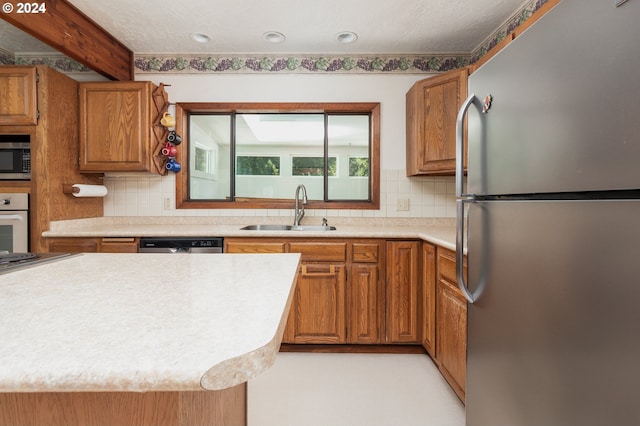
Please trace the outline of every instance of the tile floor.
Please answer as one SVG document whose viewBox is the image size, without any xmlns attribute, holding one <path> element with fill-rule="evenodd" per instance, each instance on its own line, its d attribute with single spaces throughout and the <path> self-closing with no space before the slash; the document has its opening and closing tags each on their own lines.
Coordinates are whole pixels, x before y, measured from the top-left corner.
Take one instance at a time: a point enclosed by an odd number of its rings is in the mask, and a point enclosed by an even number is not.
<svg viewBox="0 0 640 426">
<path fill-rule="evenodd" d="M 397 426 L 464 426 L 465 420 L 464 406 L 441 376 L 433 362 L 426 355 L 412 354 L 358 354 L 280 353 L 273 367 L 248 383 L 248 426 Z"/>
</svg>

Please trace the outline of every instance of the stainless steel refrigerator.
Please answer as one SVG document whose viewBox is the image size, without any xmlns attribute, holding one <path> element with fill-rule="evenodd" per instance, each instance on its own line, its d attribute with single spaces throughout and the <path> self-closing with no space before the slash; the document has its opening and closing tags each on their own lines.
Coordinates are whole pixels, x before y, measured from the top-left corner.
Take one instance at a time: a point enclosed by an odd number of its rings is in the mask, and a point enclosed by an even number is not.
<svg viewBox="0 0 640 426">
<path fill-rule="evenodd" d="M 458 212 L 458 259 L 465 245 L 468 256 L 468 278 L 459 273 L 461 288 L 469 299 L 466 398 L 467 426 L 565 426 L 640 425 L 640 0 L 563 0 L 468 79 L 470 96 L 458 115 L 458 167 L 462 167 L 462 123 L 467 122 L 468 178 L 457 172 Z"/>
</svg>

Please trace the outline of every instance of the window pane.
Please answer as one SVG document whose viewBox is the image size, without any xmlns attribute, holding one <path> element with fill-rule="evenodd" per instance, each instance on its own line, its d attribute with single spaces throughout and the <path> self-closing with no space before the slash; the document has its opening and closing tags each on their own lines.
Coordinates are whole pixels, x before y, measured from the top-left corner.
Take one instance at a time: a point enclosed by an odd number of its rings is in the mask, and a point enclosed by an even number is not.
<svg viewBox="0 0 640 426">
<path fill-rule="evenodd" d="M 328 179 L 328 200 L 369 200 L 370 150 L 369 146 L 370 136 L 370 120 L 368 115 L 328 115 L 328 147 L 329 157 L 338 158 L 335 178 Z"/>
<path fill-rule="evenodd" d="M 190 137 L 189 146 L 189 195 L 191 199 L 228 200 L 231 194 L 230 155 L 231 121 L 230 115 L 191 115 L 189 133 Z"/>
<path fill-rule="evenodd" d="M 236 114 L 236 198 L 258 198 L 292 199 L 297 185 L 302 183 L 306 186 L 309 199 L 323 199 L 323 185 L 322 176 L 324 144 L 324 114 L 288 114 L 266 113 L 262 114 Z M 303 177 L 292 172 L 292 158 L 299 153 L 305 158 L 320 157 L 320 175 L 305 174 L 304 176 L 321 176 L 314 178 Z M 262 162 L 260 166 L 256 165 L 254 167 L 263 167 L 264 174 L 255 172 L 247 173 L 244 167 L 248 157 Z M 270 173 L 274 168 L 278 168 L 278 173 Z M 273 165 L 267 164 L 270 158 Z"/>
</svg>

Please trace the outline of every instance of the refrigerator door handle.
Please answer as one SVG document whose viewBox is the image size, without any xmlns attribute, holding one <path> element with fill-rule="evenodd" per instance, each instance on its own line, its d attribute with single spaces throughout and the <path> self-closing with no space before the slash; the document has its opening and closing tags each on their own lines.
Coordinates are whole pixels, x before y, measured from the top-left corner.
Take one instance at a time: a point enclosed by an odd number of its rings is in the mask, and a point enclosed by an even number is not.
<svg viewBox="0 0 640 426">
<path fill-rule="evenodd" d="M 459 288 L 469 303 L 475 303 L 476 297 L 469 291 L 464 274 L 464 266 L 465 228 L 465 203 L 469 202 L 473 202 L 473 198 L 463 192 L 464 178 L 464 120 L 467 112 L 471 105 L 476 103 L 477 99 L 475 94 L 470 94 L 460 107 L 457 117 L 456 126 L 456 173 L 455 177 L 456 181 L 456 218 L 456 275 Z"/>
<path fill-rule="evenodd" d="M 464 120 L 469 107 L 475 102 L 476 98 L 475 94 L 471 94 L 463 103 L 460 108 L 457 116 L 456 127 L 456 173 L 455 177 L 456 195 L 459 198 L 463 196 L 464 168 Z"/>
</svg>

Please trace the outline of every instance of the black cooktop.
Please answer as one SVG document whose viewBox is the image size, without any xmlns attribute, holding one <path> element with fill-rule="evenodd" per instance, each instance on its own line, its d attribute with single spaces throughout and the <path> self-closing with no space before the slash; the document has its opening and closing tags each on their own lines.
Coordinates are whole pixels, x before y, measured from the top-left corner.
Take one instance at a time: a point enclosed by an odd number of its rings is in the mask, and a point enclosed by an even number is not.
<svg viewBox="0 0 640 426">
<path fill-rule="evenodd" d="M 0 253 L 0 274 L 22 269 L 40 264 L 57 260 L 67 257 L 73 256 L 73 254 L 67 253 L 8 253 Z"/>
</svg>

